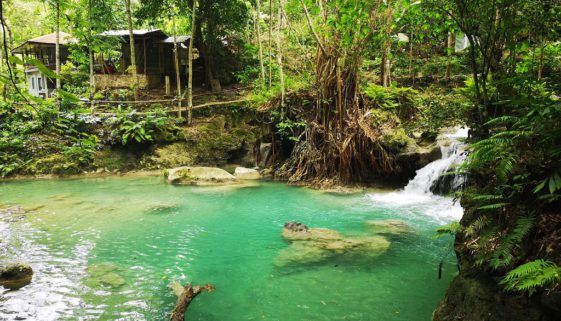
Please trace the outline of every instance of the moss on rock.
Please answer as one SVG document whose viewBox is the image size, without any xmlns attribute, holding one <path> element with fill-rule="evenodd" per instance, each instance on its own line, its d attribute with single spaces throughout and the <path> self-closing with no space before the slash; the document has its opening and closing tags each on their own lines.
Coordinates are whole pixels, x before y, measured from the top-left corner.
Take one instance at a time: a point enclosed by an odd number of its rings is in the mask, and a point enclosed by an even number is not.
<svg viewBox="0 0 561 321">
<path fill-rule="evenodd" d="M 60 154 L 54 154 L 34 159 L 24 170 L 24 172 L 34 175 L 35 174 L 44 174 L 67 175 L 77 174 L 82 171 L 78 163 Z"/>
</svg>

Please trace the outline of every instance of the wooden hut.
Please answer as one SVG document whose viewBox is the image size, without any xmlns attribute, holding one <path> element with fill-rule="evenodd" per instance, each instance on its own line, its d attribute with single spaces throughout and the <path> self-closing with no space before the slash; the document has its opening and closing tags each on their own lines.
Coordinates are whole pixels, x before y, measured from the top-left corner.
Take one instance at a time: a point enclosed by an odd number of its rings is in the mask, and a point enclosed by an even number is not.
<svg viewBox="0 0 561 321">
<path fill-rule="evenodd" d="M 168 76 L 173 82 L 175 79 L 175 72 L 173 44 L 173 37 L 170 37 L 160 30 L 157 29 L 153 30 L 133 30 L 136 66 L 137 71 L 139 88 L 143 89 L 147 89 L 159 87 L 163 85 L 165 77 Z M 101 62 L 95 77 L 96 89 L 121 88 L 130 88 L 131 80 L 131 61 L 130 38 L 128 30 L 111 30 L 99 34 L 103 37 L 115 37 L 119 39 L 120 45 L 120 59 L 118 64 L 109 67 L 103 57 L 97 57 Z M 180 72 L 182 77 L 187 64 L 188 56 L 188 49 L 190 36 L 176 36 L 179 50 Z"/>
<path fill-rule="evenodd" d="M 31 39 L 18 46 L 12 50 L 12 54 L 20 54 L 26 60 L 31 57 L 51 70 L 56 70 L 56 33 L 52 33 Z M 51 97 L 56 86 L 54 80 L 49 78 L 45 75 L 34 65 L 26 63 L 24 67 L 29 93 L 34 96 L 38 97 L 47 98 Z M 76 41 L 72 36 L 64 32 L 60 32 L 60 59 L 61 65 L 65 64 L 68 60 L 69 54 L 69 45 Z"/>
</svg>

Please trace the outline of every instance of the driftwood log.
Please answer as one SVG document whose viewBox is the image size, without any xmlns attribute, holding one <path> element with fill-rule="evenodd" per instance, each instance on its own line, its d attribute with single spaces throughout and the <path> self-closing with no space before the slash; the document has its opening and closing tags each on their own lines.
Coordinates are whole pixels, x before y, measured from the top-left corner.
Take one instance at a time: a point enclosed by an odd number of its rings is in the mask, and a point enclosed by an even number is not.
<svg viewBox="0 0 561 321">
<path fill-rule="evenodd" d="M 186 311 L 189 305 L 194 298 L 204 290 L 211 292 L 215 289 L 212 285 L 205 285 L 204 287 L 198 286 L 191 286 L 191 284 L 187 284 L 184 288 L 178 283 L 173 283 L 168 286 L 174 291 L 178 298 L 175 306 L 172 312 L 170 317 L 170 321 L 184 321 Z"/>
</svg>

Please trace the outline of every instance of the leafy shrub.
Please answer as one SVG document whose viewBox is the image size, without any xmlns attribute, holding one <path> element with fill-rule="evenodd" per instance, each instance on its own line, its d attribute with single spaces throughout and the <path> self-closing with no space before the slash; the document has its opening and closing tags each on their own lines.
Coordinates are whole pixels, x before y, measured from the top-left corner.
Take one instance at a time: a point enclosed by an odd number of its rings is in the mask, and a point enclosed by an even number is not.
<svg viewBox="0 0 561 321">
<path fill-rule="evenodd" d="M 94 160 L 95 153 L 98 148 L 99 140 L 97 136 L 88 134 L 82 133 L 82 138 L 70 138 L 74 141 L 72 145 L 67 147 L 63 148 L 62 152 L 64 156 L 77 162 L 81 165 L 90 165 Z"/>
<path fill-rule="evenodd" d="M 125 145 L 132 143 L 142 143 L 158 141 L 172 141 L 178 137 L 180 130 L 176 125 L 174 119 L 168 116 L 166 111 L 162 110 L 155 110 L 142 115 L 135 110 L 124 112 L 119 112 L 113 125 L 115 129 L 111 135 Z"/>
</svg>

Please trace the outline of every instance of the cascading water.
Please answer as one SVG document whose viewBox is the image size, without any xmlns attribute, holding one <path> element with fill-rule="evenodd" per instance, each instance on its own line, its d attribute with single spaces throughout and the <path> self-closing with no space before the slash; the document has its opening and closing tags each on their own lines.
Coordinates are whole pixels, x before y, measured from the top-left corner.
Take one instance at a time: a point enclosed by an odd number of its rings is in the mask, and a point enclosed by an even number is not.
<svg viewBox="0 0 561 321">
<path fill-rule="evenodd" d="M 408 184 L 404 189 L 405 192 L 427 194 L 433 192 L 437 194 L 444 194 L 458 190 L 463 181 L 463 177 L 459 175 L 453 175 L 452 171 L 454 167 L 461 164 L 465 160 L 464 151 L 465 144 L 458 139 L 467 137 L 467 129 L 461 129 L 452 134 L 445 134 L 440 143 L 442 158 L 429 164 L 417 171 L 416 176 Z"/>
<path fill-rule="evenodd" d="M 412 209 L 416 209 L 439 220 L 444 221 L 452 219 L 459 219 L 463 214 L 463 209 L 450 197 L 439 196 L 435 194 L 446 194 L 457 190 L 463 184 L 463 177 L 461 176 L 452 174 L 454 167 L 462 163 L 465 158 L 464 153 L 465 145 L 462 140 L 467 137 L 468 129 L 460 129 L 455 132 L 442 135 L 441 139 L 438 140 L 442 154 L 442 158 L 436 161 L 430 163 L 417 171 L 416 175 L 403 190 L 389 193 L 370 194 L 369 197 L 377 204 L 385 206 L 408 206 Z"/>
</svg>

